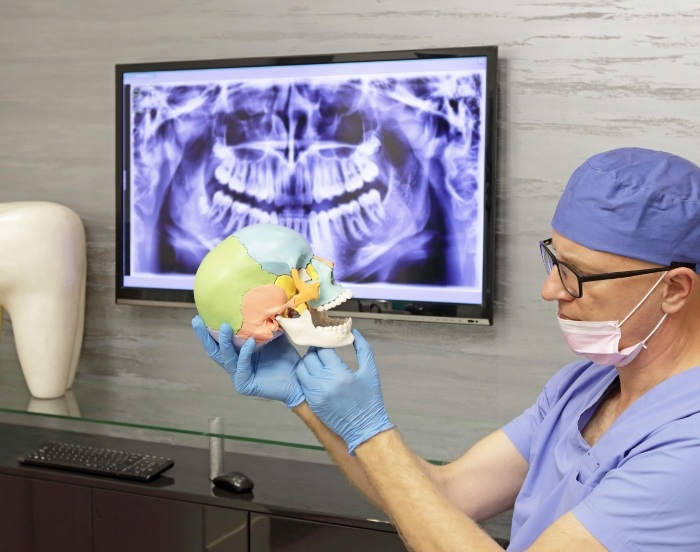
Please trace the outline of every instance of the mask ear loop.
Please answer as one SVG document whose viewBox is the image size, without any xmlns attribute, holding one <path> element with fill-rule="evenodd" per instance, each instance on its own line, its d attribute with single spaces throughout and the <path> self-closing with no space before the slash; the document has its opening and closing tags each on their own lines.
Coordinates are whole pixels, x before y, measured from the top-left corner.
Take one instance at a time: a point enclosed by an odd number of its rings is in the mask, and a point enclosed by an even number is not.
<svg viewBox="0 0 700 552">
<path fill-rule="evenodd" d="M 660 321 L 659 322 L 649 334 L 641 343 L 643 348 L 647 350 L 646 342 L 657 330 L 661 325 L 667 317 L 668 313 L 664 313 L 664 314 Z"/>
<path fill-rule="evenodd" d="M 668 272 L 664 272 L 654 285 L 652 287 L 641 300 L 634 308 L 617 326 L 618 328 L 622 326 L 638 309 L 646 300 L 657 287 Z M 662 322 L 665 317 L 665 314 L 663 319 L 662 317 Z M 654 331 L 657 329 L 655 327 Z"/>
</svg>

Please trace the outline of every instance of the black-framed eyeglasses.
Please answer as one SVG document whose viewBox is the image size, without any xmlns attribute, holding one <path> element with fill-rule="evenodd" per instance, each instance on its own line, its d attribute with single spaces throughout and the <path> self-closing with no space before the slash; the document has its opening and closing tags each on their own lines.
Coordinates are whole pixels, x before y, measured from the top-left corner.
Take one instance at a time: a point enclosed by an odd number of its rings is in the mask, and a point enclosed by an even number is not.
<svg viewBox="0 0 700 552">
<path fill-rule="evenodd" d="M 695 270 L 696 265 L 692 263 L 676 262 L 672 262 L 669 266 L 637 270 L 606 273 L 584 276 L 570 265 L 562 261 L 558 260 L 555 254 L 549 247 L 552 242 L 551 238 L 539 242 L 540 250 L 542 258 L 547 274 L 551 273 L 552 269 L 556 266 L 564 289 L 574 298 L 581 298 L 583 291 L 583 282 L 624 278 L 647 274 L 663 272 L 682 267 L 686 267 Z"/>
</svg>

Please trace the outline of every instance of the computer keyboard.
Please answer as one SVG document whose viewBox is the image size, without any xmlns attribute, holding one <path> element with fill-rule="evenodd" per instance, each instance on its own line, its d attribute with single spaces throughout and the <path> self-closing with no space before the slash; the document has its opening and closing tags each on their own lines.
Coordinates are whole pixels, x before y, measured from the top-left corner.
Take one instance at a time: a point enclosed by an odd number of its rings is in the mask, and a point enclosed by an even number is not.
<svg viewBox="0 0 700 552">
<path fill-rule="evenodd" d="M 69 470 L 85 473 L 142 481 L 150 481 L 164 471 L 172 467 L 174 463 L 172 459 L 142 454 L 63 442 L 49 442 L 19 460 L 21 464 Z"/>
</svg>

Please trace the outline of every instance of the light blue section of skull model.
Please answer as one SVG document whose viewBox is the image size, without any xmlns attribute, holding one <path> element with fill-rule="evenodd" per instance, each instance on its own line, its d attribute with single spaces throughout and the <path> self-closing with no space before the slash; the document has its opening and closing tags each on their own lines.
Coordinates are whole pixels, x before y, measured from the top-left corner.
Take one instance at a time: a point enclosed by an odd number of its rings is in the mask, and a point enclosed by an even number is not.
<svg viewBox="0 0 700 552">
<path fill-rule="evenodd" d="M 289 274 L 291 267 L 302 268 L 308 265 L 313 255 L 310 246 L 300 234 L 293 230 L 282 226 L 271 224 L 255 224 L 238 230 L 235 235 L 246 248 L 250 256 L 261 265 L 264 270 L 276 275 Z"/>
<path fill-rule="evenodd" d="M 320 294 L 318 299 L 309 301 L 308 304 L 313 308 L 317 308 L 337 299 L 341 294 L 345 293 L 347 289 L 334 283 L 333 268 L 315 258 L 310 261 L 317 274 L 321 283 L 320 290 Z"/>
</svg>

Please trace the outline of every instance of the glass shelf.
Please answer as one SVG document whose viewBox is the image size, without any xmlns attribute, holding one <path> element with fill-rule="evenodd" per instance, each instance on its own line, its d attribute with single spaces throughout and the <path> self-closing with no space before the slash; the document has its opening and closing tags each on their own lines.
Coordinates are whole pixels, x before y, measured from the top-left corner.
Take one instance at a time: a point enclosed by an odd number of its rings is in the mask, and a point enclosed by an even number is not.
<svg viewBox="0 0 700 552">
<path fill-rule="evenodd" d="M 11 336 L 3 335 L 0 339 L 0 412 L 27 417 L 27 425 L 41 425 L 36 418 L 76 421 L 114 428 L 130 428 L 168 433 L 178 442 L 184 443 L 183 439 L 197 440 L 198 446 L 206 446 L 206 436 L 221 436 L 228 440 L 269 449 L 265 453 L 281 456 L 308 458 L 310 454 L 315 461 L 327 462 L 326 454 L 307 427 L 280 402 L 237 395 L 226 375 L 204 358 L 204 368 L 187 372 L 182 366 L 179 373 L 165 379 L 163 366 L 155 367 L 153 373 L 118 372 L 112 368 L 97 369 L 90 365 L 90 355 L 83 355 L 73 387 L 61 398 L 46 400 L 33 398 L 27 389 Z M 415 386 L 400 387 L 394 380 L 384 393 L 392 421 L 399 427 L 405 440 L 421 456 L 437 463 L 454 459 L 471 444 L 500 426 L 494 421 L 493 403 L 486 394 L 464 406 L 459 392 L 450 394 L 452 403 L 445 400 L 439 402 L 418 400 Z M 216 417 L 224 419 L 222 434 L 209 432 L 209 420 Z M 437 389 L 430 392 L 437 395 L 441 390 Z"/>
<path fill-rule="evenodd" d="M 115 385 L 109 377 L 78 373 L 73 386 L 63 397 L 52 399 L 38 399 L 31 396 L 24 381 L 19 365 L 13 367 L 4 365 L 0 371 L 0 412 L 82 421 L 90 423 L 176 433 L 201 437 L 220 436 L 227 439 L 260 444 L 324 451 L 315 441 L 303 442 L 289 442 L 289 425 L 297 421 L 295 417 L 287 415 L 282 423 L 278 420 L 282 416 L 270 416 L 270 410 L 276 410 L 276 404 L 264 400 L 239 397 L 230 389 L 220 395 L 201 394 L 175 389 L 157 389 L 152 387 Z M 224 420 L 224 434 L 209 433 L 209 420 L 217 415 Z M 237 424 L 236 420 L 256 419 L 258 423 Z M 258 437 L 257 431 L 264 431 L 265 438 Z"/>
</svg>

